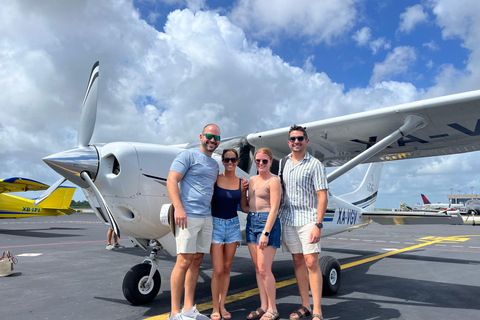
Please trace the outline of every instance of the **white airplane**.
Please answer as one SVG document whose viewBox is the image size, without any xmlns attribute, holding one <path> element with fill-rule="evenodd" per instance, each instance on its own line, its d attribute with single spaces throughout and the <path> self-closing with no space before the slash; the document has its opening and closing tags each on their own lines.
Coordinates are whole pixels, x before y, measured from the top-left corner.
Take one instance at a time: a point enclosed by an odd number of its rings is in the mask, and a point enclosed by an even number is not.
<svg viewBox="0 0 480 320">
<path fill-rule="evenodd" d="M 423 206 L 425 209 L 438 210 L 458 210 L 465 211 L 465 204 L 461 204 L 443 203 L 431 203 L 428 199 L 424 194 L 420 194 L 423 202 Z"/>
<path fill-rule="evenodd" d="M 365 226 L 374 221 L 384 224 L 409 224 L 430 223 L 459 224 L 463 222 L 458 212 L 446 212 L 439 214 L 429 212 L 380 212 L 374 211 L 380 177 L 382 162 L 405 159 L 475 151 L 480 149 L 480 122 L 479 118 L 480 90 L 349 115 L 303 124 L 307 127 L 310 138 L 308 151 L 328 166 L 339 167 L 328 175 L 329 183 L 361 163 L 375 163 L 370 166 L 360 187 L 354 192 L 341 196 L 328 193 L 328 208 L 324 221 L 323 237 Z M 127 300 L 134 304 L 147 303 L 155 298 L 160 288 L 159 262 L 157 258 L 157 252 L 164 249 L 175 256 L 175 244 L 171 229 L 173 211 L 171 207 L 166 187 L 166 181 L 171 163 L 177 154 L 186 148 L 199 147 L 199 142 L 171 146 L 130 142 L 117 142 L 91 145 L 90 141 L 95 125 L 99 65 L 97 61 L 92 70 L 83 105 L 78 137 L 77 148 L 46 157 L 42 159 L 63 177 L 45 192 L 45 196 L 67 179 L 80 187 L 100 220 L 114 229 L 117 234 L 128 236 L 145 249 L 150 245 L 152 252 L 142 263 L 132 267 L 124 277 L 123 292 Z M 213 156 L 220 164 L 221 149 L 234 146 L 241 153 L 236 175 L 246 178 L 257 173 L 252 157 L 256 148 L 267 147 L 273 151 L 277 168 L 278 160 L 290 152 L 286 139 L 289 127 L 255 133 L 223 140 Z M 338 291 L 341 281 L 340 264 L 332 257 L 322 257 L 320 262 L 324 275 L 324 293 L 332 294 Z"/>
</svg>

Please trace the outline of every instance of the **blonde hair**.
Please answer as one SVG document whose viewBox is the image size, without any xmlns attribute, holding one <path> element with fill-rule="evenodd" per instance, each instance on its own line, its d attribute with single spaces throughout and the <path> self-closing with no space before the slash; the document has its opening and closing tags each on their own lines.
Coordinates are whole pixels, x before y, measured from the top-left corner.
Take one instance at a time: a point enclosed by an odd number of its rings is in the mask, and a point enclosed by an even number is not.
<svg viewBox="0 0 480 320">
<path fill-rule="evenodd" d="M 270 159 L 271 160 L 273 160 L 273 156 L 271 151 L 269 151 L 271 150 L 265 147 L 264 147 L 262 148 L 261 148 L 256 151 L 254 156 L 256 156 L 258 153 L 262 153 L 267 155 Z"/>
</svg>

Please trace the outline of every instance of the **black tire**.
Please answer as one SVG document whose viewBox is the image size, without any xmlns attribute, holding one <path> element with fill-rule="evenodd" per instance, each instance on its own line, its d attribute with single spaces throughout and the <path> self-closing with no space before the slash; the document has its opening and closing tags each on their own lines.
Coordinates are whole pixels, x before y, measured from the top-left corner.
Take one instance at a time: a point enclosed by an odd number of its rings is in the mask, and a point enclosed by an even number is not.
<svg viewBox="0 0 480 320">
<path fill-rule="evenodd" d="M 323 282 L 323 290 L 322 292 L 324 296 L 328 296 L 336 294 L 340 288 L 341 280 L 341 268 L 339 262 L 334 258 L 330 256 L 322 256 L 319 261 L 319 264 L 322 272 Z"/>
<path fill-rule="evenodd" d="M 122 287 L 123 293 L 125 297 L 128 301 L 134 305 L 139 305 L 151 302 L 157 295 L 160 289 L 161 283 L 161 277 L 157 269 L 153 277 L 153 286 L 148 288 L 144 286 L 148 278 L 151 268 L 150 264 L 145 263 L 143 264 L 138 264 L 132 267 L 126 274 L 124 278 Z"/>
</svg>

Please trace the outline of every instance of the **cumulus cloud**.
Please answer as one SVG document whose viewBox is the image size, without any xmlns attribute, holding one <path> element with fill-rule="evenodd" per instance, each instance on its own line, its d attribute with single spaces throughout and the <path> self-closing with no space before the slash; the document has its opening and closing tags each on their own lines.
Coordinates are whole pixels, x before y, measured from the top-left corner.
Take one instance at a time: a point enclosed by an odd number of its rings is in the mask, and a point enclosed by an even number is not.
<svg viewBox="0 0 480 320">
<path fill-rule="evenodd" d="M 368 27 L 363 27 L 363 28 L 357 31 L 352 37 L 356 42 L 358 46 L 367 46 L 371 49 L 373 54 L 375 54 L 381 49 L 389 49 L 390 47 L 390 41 L 386 40 L 384 37 L 378 38 L 374 40 L 371 40 L 371 29 Z"/>
<path fill-rule="evenodd" d="M 396 75 L 405 74 L 413 64 L 416 60 L 416 56 L 415 49 L 411 47 L 405 46 L 397 47 L 391 52 L 387 56 L 385 60 L 381 63 L 377 63 L 375 64 L 372 76 L 370 80 L 370 84 L 374 84 L 382 81 L 389 80 Z"/>
<path fill-rule="evenodd" d="M 239 0 L 231 13 L 231 18 L 234 23 L 251 32 L 255 38 L 271 41 L 272 37 L 275 38 L 280 34 L 290 37 L 304 37 L 314 43 L 324 42 L 329 43 L 334 39 L 343 35 L 351 29 L 354 25 L 357 12 L 355 6 L 356 0 L 327 0 L 323 1 L 309 0 L 299 0 L 295 1 L 285 0 L 277 0 L 273 6 L 271 1 L 267 0 Z"/>
<path fill-rule="evenodd" d="M 426 22 L 428 18 L 428 14 L 424 11 L 422 5 L 414 5 L 414 6 L 406 8 L 405 12 L 400 15 L 400 20 L 399 31 L 405 33 L 410 33 L 419 23 Z"/>
<path fill-rule="evenodd" d="M 462 70 L 446 63 L 436 79 L 437 85 L 425 92 L 409 83 L 393 81 L 394 77 L 408 71 L 416 60 L 415 50 L 410 47 L 398 47 L 388 54 L 384 61 L 375 65 L 370 86 L 348 90 L 340 83 L 333 82 L 329 75 L 313 66 L 313 55 L 306 60 L 303 68 L 293 67 L 267 47 L 260 47 L 250 38 L 283 33 L 288 36 L 303 36 L 308 41 L 329 41 L 351 30 L 356 13 L 353 1 L 327 1 L 324 9 L 315 8 L 317 2 L 300 1 L 289 11 L 287 1 L 279 2 L 278 8 L 269 8 L 280 13 L 280 17 L 270 14 L 264 17 L 260 14 L 267 12 L 262 1 L 239 1 L 229 17 L 210 11 L 184 9 L 171 12 L 164 27 L 159 31 L 142 19 L 131 1 L 106 1 L 80 0 L 73 2 L 4 0 L 0 12 L 0 119 L 0 178 L 21 175 L 48 183 L 59 179 L 40 159 L 44 156 L 75 147 L 82 100 L 91 66 L 100 59 L 99 104 L 96 128 L 91 142 L 132 141 L 168 144 L 194 141 L 205 123 L 216 122 L 222 129 L 222 135 L 228 137 L 346 114 L 404 103 L 430 95 L 443 95 L 449 90 L 465 91 L 473 84 L 478 85 L 478 39 L 476 31 L 479 19 L 471 19 L 463 28 L 457 25 L 463 16 L 474 17 L 470 11 L 441 11 L 449 2 L 431 1 L 438 25 L 442 28 L 445 37 L 459 37 L 472 53 Z M 413 169 L 402 163 L 385 166 L 387 190 L 407 190 L 409 185 L 388 186 L 388 177 L 398 176 L 398 172 L 408 172 L 409 182 L 416 181 Z M 364 35 L 365 45 L 371 46 L 375 40 Z M 387 48 L 386 41 L 377 48 Z"/>
<path fill-rule="evenodd" d="M 437 77 L 437 83 L 433 89 L 433 94 L 444 93 L 442 94 L 478 89 L 478 83 L 480 83 L 480 43 L 478 40 L 480 37 L 480 2 L 475 0 L 459 0 L 454 2 L 446 0 L 433 0 L 429 2 L 433 11 L 435 15 L 435 21 L 441 29 L 443 39 L 447 40 L 452 39 L 459 39 L 464 47 L 470 51 L 470 53 L 464 69 L 454 70 L 453 66 L 443 67 L 443 73 Z M 448 76 L 451 74 L 458 75 L 453 83 Z"/>
<path fill-rule="evenodd" d="M 363 27 L 363 28 L 357 31 L 352 37 L 357 43 L 360 47 L 361 46 L 367 45 L 371 37 L 371 29 L 368 27 Z"/>
</svg>

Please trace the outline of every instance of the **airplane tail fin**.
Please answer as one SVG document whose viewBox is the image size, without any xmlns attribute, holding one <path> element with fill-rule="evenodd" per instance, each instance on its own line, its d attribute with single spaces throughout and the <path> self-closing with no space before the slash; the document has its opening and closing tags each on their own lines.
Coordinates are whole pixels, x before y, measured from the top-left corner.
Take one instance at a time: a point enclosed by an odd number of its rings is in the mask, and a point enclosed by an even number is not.
<svg viewBox="0 0 480 320">
<path fill-rule="evenodd" d="M 366 210 L 374 210 L 380 181 L 381 173 L 383 167 L 383 163 L 371 163 L 360 186 L 353 192 L 339 196 L 342 199 L 351 203 L 356 206 Z"/>
<path fill-rule="evenodd" d="M 424 204 L 431 204 L 431 203 L 424 194 L 421 194 L 422 199 Z"/>
<path fill-rule="evenodd" d="M 47 198 L 42 202 L 42 207 L 48 209 L 55 209 L 63 212 L 66 214 L 72 214 L 75 210 L 70 207 L 71 202 L 75 191 L 75 187 L 59 187 Z"/>
</svg>

